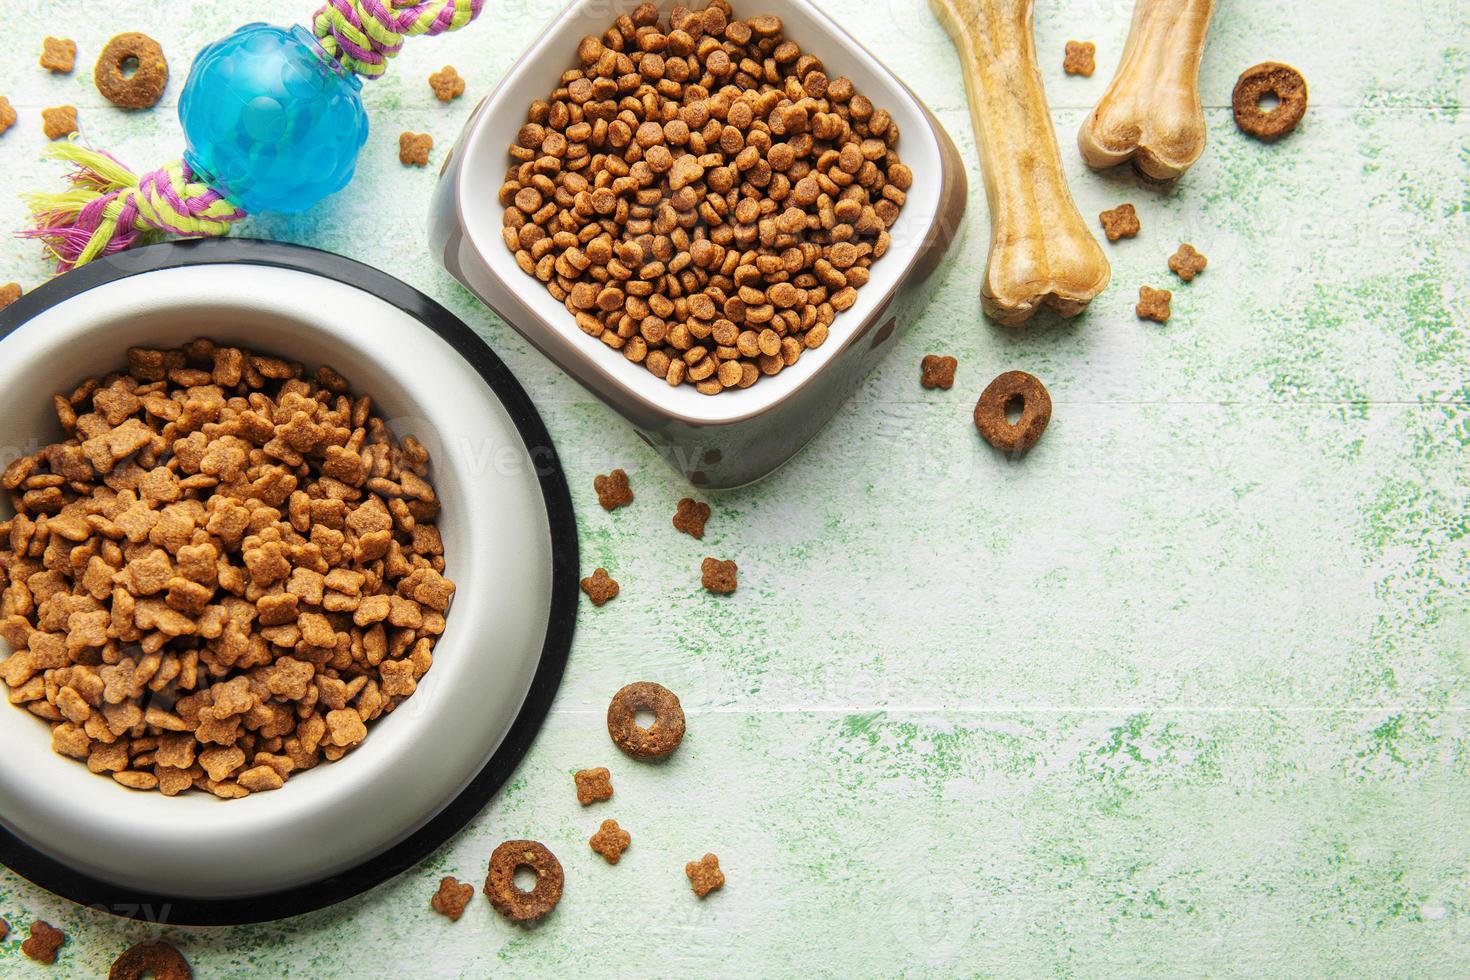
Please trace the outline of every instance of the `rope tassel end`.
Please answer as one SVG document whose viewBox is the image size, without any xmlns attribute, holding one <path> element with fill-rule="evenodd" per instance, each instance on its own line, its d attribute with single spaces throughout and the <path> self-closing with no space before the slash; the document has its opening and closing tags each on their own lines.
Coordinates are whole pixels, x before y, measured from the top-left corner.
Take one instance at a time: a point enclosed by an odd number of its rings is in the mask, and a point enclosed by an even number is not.
<svg viewBox="0 0 1470 980">
<path fill-rule="evenodd" d="M 226 234 L 231 224 L 246 215 L 201 181 L 181 159 L 140 177 L 107 153 L 72 142 L 52 144 L 44 152 L 47 157 L 73 165 L 66 178 L 71 187 L 65 192 L 32 194 L 26 198 L 35 226 L 20 233 L 22 237 L 40 240 L 56 260 L 59 272 L 65 272 L 103 256 L 126 250 L 154 232 L 190 237 L 212 237 Z"/>
</svg>

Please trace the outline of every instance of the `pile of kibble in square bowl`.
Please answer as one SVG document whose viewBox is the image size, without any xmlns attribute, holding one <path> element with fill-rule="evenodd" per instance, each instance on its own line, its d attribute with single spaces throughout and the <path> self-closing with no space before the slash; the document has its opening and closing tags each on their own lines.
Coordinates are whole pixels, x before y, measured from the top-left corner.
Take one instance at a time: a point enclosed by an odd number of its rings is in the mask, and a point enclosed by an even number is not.
<svg viewBox="0 0 1470 980">
<path fill-rule="evenodd" d="M 729 4 L 715 0 L 699 11 L 676 6 L 666 22 L 650 2 L 619 18 L 601 38 L 586 36 L 576 51 L 578 66 L 565 72 L 546 100 L 531 104 L 499 196 L 504 212 L 504 239 L 521 269 L 563 303 L 581 330 L 674 387 L 687 383 L 707 395 L 750 386 L 797 363 L 802 354 L 825 343 L 838 313 L 852 307 L 873 263 L 883 256 L 914 176 L 895 151 L 901 134 L 891 115 L 857 92 L 849 78 L 830 78 L 820 59 L 784 37 L 781 18 L 769 15 L 737 20 Z"/>
</svg>

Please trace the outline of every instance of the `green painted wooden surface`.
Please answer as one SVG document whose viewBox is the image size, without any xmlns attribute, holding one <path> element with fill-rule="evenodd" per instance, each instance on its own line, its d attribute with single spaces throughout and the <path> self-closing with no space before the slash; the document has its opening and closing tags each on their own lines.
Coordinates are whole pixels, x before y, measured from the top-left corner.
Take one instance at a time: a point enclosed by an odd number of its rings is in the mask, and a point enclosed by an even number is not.
<svg viewBox="0 0 1470 980">
<path fill-rule="evenodd" d="M 637 439 L 426 259 L 421 227 L 434 172 L 400 168 L 395 137 L 406 127 L 434 133 L 436 165 L 467 114 L 556 10 L 547 0 L 494 0 L 485 21 L 454 37 L 415 42 L 367 96 L 374 127 L 354 186 L 309 216 L 251 220 L 244 232 L 325 247 L 383 267 L 450 305 L 483 335 L 531 390 L 569 464 L 587 568 L 606 564 L 624 588 L 613 605 L 583 611 L 572 661 L 552 715 L 528 759 L 492 807 L 419 869 L 339 907 L 283 923 L 221 931 L 147 927 L 71 906 L 8 874 L 0 875 L 0 913 L 17 927 L 41 915 L 72 935 L 55 973 L 99 974 L 130 941 L 161 934 L 185 949 L 201 974 L 828 974 L 1463 974 L 1470 969 L 1470 744 L 1465 695 L 1470 680 L 1467 225 L 1470 208 L 1470 4 L 1460 0 L 1291 4 L 1222 0 L 1201 76 L 1212 136 L 1205 157 L 1176 188 L 1147 188 L 1126 172 L 1086 173 L 1072 143 L 1077 124 L 1106 85 L 1128 29 L 1128 0 L 1038 0 L 1038 47 L 1075 195 L 1086 215 L 1131 199 L 1145 226 L 1139 238 L 1108 247 L 1115 283 L 1083 318 L 1007 332 L 979 319 L 977 289 L 988 225 L 975 172 L 966 244 L 927 315 L 802 456 L 764 484 L 717 498 L 705 543 L 674 535 L 668 520 L 685 488 Z M 40 107 L 74 102 L 90 140 L 142 165 L 180 150 L 174 103 L 191 54 L 247 17 L 242 7 L 199 0 L 9 0 L 0 82 L 22 119 L 0 142 L 7 189 L 54 187 L 57 172 L 38 162 Z M 955 57 L 921 0 L 830 0 L 824 6 L 916 88 L 973 162 L 973 142 Z M 519 835 L 546 840 L 567 866 L 567 893 L 555 916 L 533 930 L 508 926 L 480 899 L 452 926 L 426 908 L 440 874 L 480 881 L 492 846 Z M 659 679 L 684 698 L 690 736 L 667 766 L 635 766 L 610 747 L 601 720 L 610 693 L 632 678 Z M 1008 462 L 978 442 L 968 414 L 983 384 L 1010 367 L 1041 375 L 1057 403 L 1051 431 L 1026 461 Z M 1274 147 L 1241 138 L 1229 118 L 1229 92 L 1239 70 L 1267 58 L 1297 64 L 1311 83 L 1312 106 L 1300 130 Z M 161 39 L 176 72 L 163 106 L 132 116 L 104 106 L 90 84 L 90 64 L 107 36 L 142 28 Z M 691 897 L 681 867 L 708 849 L 719 853 L 730 884 L 703 904 Z M 701 593 L 696 568 L 706 552 L 740 561 L 742 589 L 729 601 Z M 570 771 L 602 763 L 614 770 L 615 801 L 584 811 L 574 803 Z M 590 480 L 615 464 L 630 471 L 638 502 L 610 516 L 597 508 Z M 616 816 L 635 838 L 622 864 L 609 869 L 584 844 L 604 816 Z M 32 244 L 0 239 L 0 279 L 36 285 L 47 271 Z M 79 40 L 79 71 L 52 78 L 33 64 L 46 32 Z M 1174 319 L 1162 329 L 1132 316 L 1137 284 L 1175 287 Z M 947 394 L 918 387 L 918 359 L 930 350 L 960 357 L 959 385 Z M 1172 283 L 1163 263 L 1182 239 L 1209 255 L 1210 270 L 1188 287 Z M 445 108 L 432 101 L 426 74 L 449 61 L 470 81 L 467 97 Z M 1097 41 L 1099 72 L 1089 80 L 1060 74 L 1066 39 Z M 310 12 L 303 0 L 260 0 L 247 15 L 284 24 Z M 11 934 L 0 954 L 7 975 L 40 976 Z M 22 206 L 0 195 L 0 228 L 20 227 Z"/>
</svg>

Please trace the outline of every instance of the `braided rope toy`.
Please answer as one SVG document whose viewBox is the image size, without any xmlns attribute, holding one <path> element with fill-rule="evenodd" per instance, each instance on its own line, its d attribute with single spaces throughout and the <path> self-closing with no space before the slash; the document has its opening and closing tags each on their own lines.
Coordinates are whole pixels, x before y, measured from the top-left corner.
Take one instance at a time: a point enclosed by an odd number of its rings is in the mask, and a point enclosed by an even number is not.
<svg viewBox="0 0 1470 980">
<path fill-rule="evenodd" d="M 46 155 L 73 165 L 65 192 L 31 195 L 27 200 L 36 224 L 21 235 L 42 241 L 63 272 L 163 234 L 191 237 L 222 236 L 250 211 L 303 212 L 349 183 L 369 128 L 359 80 L 381 78 L 407 38 L 455 31 L 478 17 L 486 0 L 327 0 L 313 17 L 313 31 L 251 23 L 205 48 L 195 59 L 180 99 L 179 112 L 188 147 L 181 158 L 140 176 L 109 154 L 71 141 L 52 145 Z"/>
</svg>

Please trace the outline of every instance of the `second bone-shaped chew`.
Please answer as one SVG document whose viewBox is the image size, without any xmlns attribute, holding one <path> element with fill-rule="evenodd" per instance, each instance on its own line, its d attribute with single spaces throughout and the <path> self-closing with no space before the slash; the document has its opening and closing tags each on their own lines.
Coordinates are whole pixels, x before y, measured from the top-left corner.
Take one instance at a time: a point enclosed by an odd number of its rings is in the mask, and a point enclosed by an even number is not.
<svg viewBox="0 0 1470 980">
<path fill-rule="evenodd" d="M 992 228 L 990 256 L 981 292 L 985 312 L 1005 326 L 1022 324 L 1044 305 L 1067 317 L 1081 312 L 1109 283 L 1111 267 L 1076 207 L 1066 181 L 1037 63 L 1032 28 L 1032 0 L 930 0 L 932 8 L 960 51 L 989 205 Z"/>
<path fill-rule="evenodd" d="M 1158 182 L 1178 178 L 1202 155 L 1206 140 L 1205 120 L 1198 90 L 1198 73 L 1215 0 L 1136 0 L 1131 29 L 1115 78 L 1079 131 L 1079 147 L 1086 164 L 1095 169 L 1104 169 L 1132 160 L 1137 171 Z"/>
</svg>

